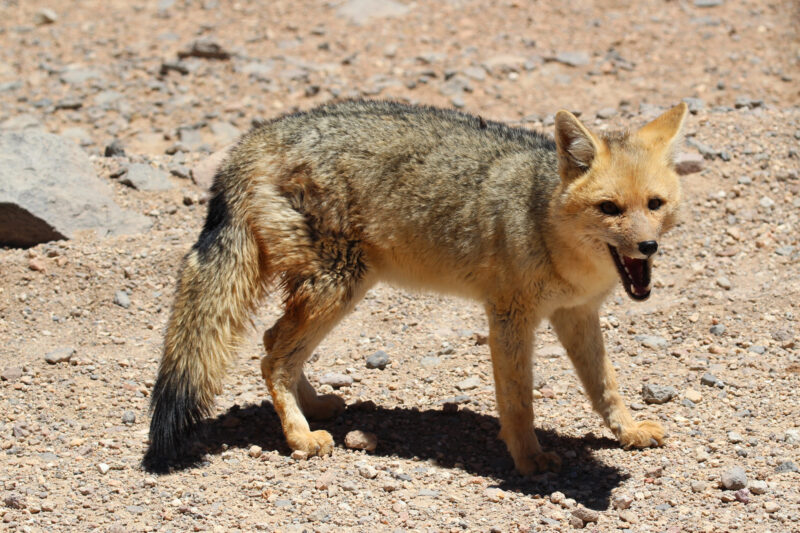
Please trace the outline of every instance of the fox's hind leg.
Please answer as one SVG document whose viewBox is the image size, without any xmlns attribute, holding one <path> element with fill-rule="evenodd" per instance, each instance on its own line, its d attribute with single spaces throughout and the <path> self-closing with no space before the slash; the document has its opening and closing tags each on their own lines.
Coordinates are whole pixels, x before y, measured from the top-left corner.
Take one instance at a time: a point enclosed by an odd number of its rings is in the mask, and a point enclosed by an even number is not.
<svg viewBox="0 0 800 533">
<path fill-rule="evenodd" d="M 303 412 L 315 419 L 333 416 L 344 407 L 344 401 L 333 395 L 318 396 L 303 374 L 302 366 L 322 339 L 353 307 L 363 296 L 370 284 L 365 280 L 366 270 L 357 247 L 350 246 L 339 249 L 340 253 L 329 255 L 330 261 L 321 256 L 314 263 L 315 270 L 311 273 L 307 264 L 302 276 L 287 273 L 285 281 L 287 296 L 284 315 L 264 334 L 264 342 L 268 355 L 262 359 L 262 372 L 273 399 L 274 406 L 280 418 L 285 436 L 290 447 L 314 455 L 325 455 L 332 452 L 333 440 L 330 434 L 325 430 L 311 431 Z"/>
<path fill-rule="evenodd" d="M 664 439 L 664 429 L 658 421 L 648 421 L 636 422 L 632 417 L 619 391 L 615 371 L 605 351 L 597 308 L 592 306 L 584 306 L 574 308 L 557 310 L 549 319 L 574 365 L 575 369 L 594 408 L 603 418 L 605 422 L 623 446 L 640 448 L 661 445 Z"/>
</svg>

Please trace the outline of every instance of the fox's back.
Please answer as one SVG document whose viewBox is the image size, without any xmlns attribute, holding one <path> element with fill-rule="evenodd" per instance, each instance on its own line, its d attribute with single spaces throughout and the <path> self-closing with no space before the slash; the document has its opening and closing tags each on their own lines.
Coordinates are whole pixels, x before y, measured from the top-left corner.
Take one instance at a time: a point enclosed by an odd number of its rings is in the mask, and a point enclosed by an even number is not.
<svg viewBox="0 0 800 533">
<path fill-rule="evenodd" d="M 293 201 L 294 208 L 312 215 L 318 231 L 339 231 L 381 252 L 387 262 L 409 265 L 426 257 L 447 273 L 467 263 L 473 271 L 513 256 L 526 249 L 535 254 L 539 247 L 539 224 L 544 220 L 550 196 L 558 182 L 554 141 L 546 136 L 455 111 L 385 102 L 353 101 L 326 106 L 276 119 L 252 131 L 240 144 L 238 157 L 270 159 L 272 171 L 262 175 Z M 433 265 L 419 265 L 428 271 Z"/>
</svg>

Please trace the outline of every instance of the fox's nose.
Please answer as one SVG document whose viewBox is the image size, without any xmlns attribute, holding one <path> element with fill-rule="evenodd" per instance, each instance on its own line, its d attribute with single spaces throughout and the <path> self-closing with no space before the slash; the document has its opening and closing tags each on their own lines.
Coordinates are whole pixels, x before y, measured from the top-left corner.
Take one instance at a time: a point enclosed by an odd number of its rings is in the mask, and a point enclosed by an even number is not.
<svg viewBox="0 0 800 533">
<path fill-rule="evenodd" d="M 638 243 L 638 248 L 640 252 L 648 257 L 652 255 L 657 251 L 658 247 L 658 243 L 653 240 L 648 241 L 643 241 Z"/>
</svg>

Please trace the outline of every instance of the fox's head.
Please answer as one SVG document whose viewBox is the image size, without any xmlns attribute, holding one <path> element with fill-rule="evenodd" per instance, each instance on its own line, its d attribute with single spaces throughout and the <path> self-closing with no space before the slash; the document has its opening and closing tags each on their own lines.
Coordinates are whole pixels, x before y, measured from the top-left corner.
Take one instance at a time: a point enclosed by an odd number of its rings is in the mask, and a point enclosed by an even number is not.
<svg viewBox="0 0 800 533">
<path fill-rule="evenodd" d="M 649 297 L 652 260 L 657 251 L 660 237 L 675 225 L 680 193 L 680 181 L 674 169 L 674 154 L 687 109 L 686 104 L 682 103 L 663 114 L 637 131 L 596 135 L 591 132 L 571 113 L 562 110 L 554 117 L 559 171 L 562 182 L 559 211 L 561 216 L 568 218 L 578 245 L 604 256 L 600 260 L 613 262 L 628 295 L 637 301 Z"/>
</svg>

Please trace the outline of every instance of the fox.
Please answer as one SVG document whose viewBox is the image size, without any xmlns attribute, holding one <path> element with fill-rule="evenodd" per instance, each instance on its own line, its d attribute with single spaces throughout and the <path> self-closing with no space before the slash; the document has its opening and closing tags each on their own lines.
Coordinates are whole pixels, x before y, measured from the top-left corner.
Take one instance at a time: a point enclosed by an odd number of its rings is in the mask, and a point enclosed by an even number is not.
<svg viewBox="0 0 800 533">
<path fill-rule="evenodd" d="M 619 281 L 628 297 L 639 302 L 651 295 L 651 273 L 661 237 L 676 224 L 682 188 L 673 161 L 688 107 L 682 102 L 635 131 L 593 133 L 571 112 L 561 110 L 554 116 L 554 137 L 454 110 L 384 101 L 357 100 L 333 103 L 273 119 L 255 127 L 237 142 L 217 171 L 211 188 L 207 215 L 199 237 L 182 261 L 151 401 L 150 443 L 143 462 L 149 470 L 162 471 L 185 457 L 186 443 L 204 417 L 209 417 L 226 372 L 259 304 L 271 293 L 282 297 L 282 314 L 262 336 L 266 354 L 259 364 L 289 448 L 315 456 L 331 455 L 335 441 L 326 429 L 311 430 L 307 419 L 326 420 L 343 413 L 347 403 L 337 394 L 318 394 L 302 368 L 320 342 L 378 281 L 418 290 L 432 290 L 478 301 L 485 308 L 501 438 L 521 475 L 560 470 L 560 455 L 541 447 L 534 428 L 533 389 L 534 332 L 543 320 L 549 321 L 573 365 L 592 406 L 624 448 L 662 446 L 666 432 L 658 421 L 635 421 L 619 391 L 615 370 L 604 348 L 598 310 Z"/>
</svg>

